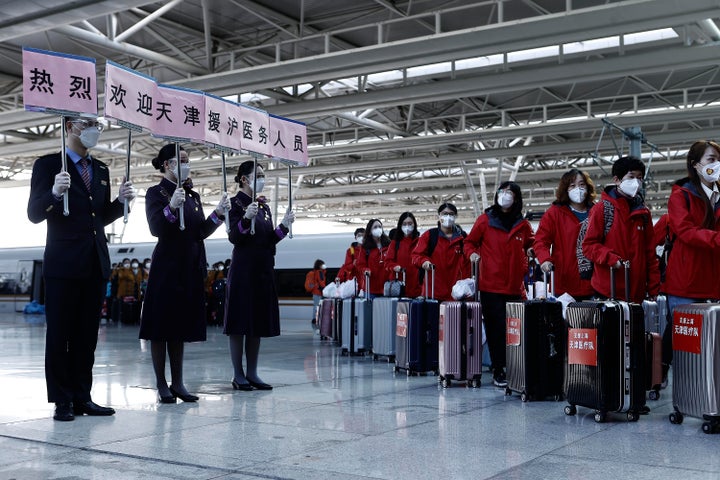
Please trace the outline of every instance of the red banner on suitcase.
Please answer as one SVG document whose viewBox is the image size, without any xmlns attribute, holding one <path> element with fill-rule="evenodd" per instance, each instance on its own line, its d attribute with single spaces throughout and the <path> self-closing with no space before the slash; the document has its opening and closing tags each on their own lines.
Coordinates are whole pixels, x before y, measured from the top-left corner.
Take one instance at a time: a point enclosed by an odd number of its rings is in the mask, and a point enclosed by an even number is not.
<svg viewBox="0 0 720 480">
<path fill-rule="evenodd" d="M 573 364 L 593 366 L 597 366 L 597 329 L 585 329 L 581 328 L 577 329 L 570 328 L 568 332 L 568 363 Z"/>
<path fill-rule="evenodd" d="M 675 311 L 673 317 L 673 332 L 672 341 L 673 349 L 690 353 L 697 354 L 701 354 L 701 346 L 703 315 L 699 314 L 685 313 Z"/>
<path fill-rule="evenodd" d="M 400 337 L 407 337 L 408 321 L 408 315 L 404 313 L 397 313 L 396 335 Z"/>
<path fill-rule="evenodd" d="M 513 346 L 519 346 L 521 342 L 521 320 L 517 318 L 506 317 L 506 345 Z"/>
</svg>

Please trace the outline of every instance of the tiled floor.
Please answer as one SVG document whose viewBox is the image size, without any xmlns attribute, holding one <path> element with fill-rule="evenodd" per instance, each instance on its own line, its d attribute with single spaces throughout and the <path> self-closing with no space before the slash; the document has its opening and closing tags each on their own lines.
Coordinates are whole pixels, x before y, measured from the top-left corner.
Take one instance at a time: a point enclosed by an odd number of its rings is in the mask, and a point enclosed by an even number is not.
<svg viewBox="0 0 720 480">
<path fill-rule="evenodd" d="M 229 384 L 232 375 L 226 340 L 217 327 L 209 327 L 207 342 L 187 345 L 185 375 L 188 388 L 202 397 L 197 404 L 158 405 L 148 348 L 137 339 L 137 327 L 111 324 L 101 328 L 95 368 L 94 401 L 115 407 L 117 415 L 105 418 L 81 417 L 67 423 L 52 421 L 52 405 L 46 403 L 43 367 L 44 318 L 4 312 L 0 319 L 0 480 L 13 479 L 432 479 L 546 479 L 720 479 L 720 435 L 703 435 L 700 420 L 689 418 L 681 425 L 670 425 L 671 391 L 665 389 L 659 401 L 651 402 L 652 412 L 635 423 L 627 423 L 623 416 L 610 416 L 609 423 L 595 424 L 591 411 L 580 408 L 578 416 L 565 417 L 562 402 L 521 402 L 518 396 L 506 397 L 503 391 L 489 385 L 489 375 L 484 375 L 481 389 L 439 388 L 435 376 L 413 377 L 393 373 L 391 365 L 366 358 L 341 358 L 338 349 L 312 335 L 307 321 L 284 320 L 282 336 L 262 341 L 261 376 L 276 387 L 270 392 L 234 392 Z"/>
</svg>

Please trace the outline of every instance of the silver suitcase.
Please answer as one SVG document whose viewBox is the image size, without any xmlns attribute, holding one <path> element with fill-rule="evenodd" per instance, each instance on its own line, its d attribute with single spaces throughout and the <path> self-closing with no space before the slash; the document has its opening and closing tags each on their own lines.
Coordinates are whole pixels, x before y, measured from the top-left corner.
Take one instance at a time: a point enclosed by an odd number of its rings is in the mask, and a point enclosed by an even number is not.
<svg viewBox="0 0 720 480">
<path fill-rule="evenodd" d="M 670 423 L 681 424 L 685 415 L 703 419 L 702 430 L 706 433 L 720 433 L 720 355 L 720 305 L 707 303 L 678 306 L 674 311 L 672 327 L 674 356 L 673 363 L 673 400 L 674 412 L 669 415 Z"/>
<path fill-rule="evenodd" d="M 394 362 L 395 358 L 395 348 L 396 326 L 398 298 L 379 297 L 372 300 L 372 345 L 373 359 L 376 360 L 380 357 L 386 357 L 389 362 Z"/>
<path fill-rule="evenodd" d="M 657 333 L 662 337 L 666 327 L 667 321 L 667 301 L 665 295 L 658 295 L 655 302 L 647 300 L 642 303 L 645 316 L 645 329 L 649 332 Z"/>
</svg>

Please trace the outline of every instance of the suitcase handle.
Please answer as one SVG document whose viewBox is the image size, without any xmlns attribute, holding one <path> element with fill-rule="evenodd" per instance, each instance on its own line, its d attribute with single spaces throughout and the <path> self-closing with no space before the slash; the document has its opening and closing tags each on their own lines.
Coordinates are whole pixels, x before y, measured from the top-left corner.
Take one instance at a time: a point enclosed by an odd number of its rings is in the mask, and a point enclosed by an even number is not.
<svg viewBox="0 0 720 480">
<path fill-rule="evenodd" d="M 480 259 L 475 261 L 471 261 L 471 274 L 475 284 L 475 290 L 473 296 L 474 301 L 479 301 L 479 267 Z"/>
<path fill-rule="evenodd" d="M 366 271 L 364 275 L 365 275 L 365 298 L 368 299 L 370 298 L 370 291 L 369 293 L 370 287 L 370 271 Z"/>
<path fill-rule="evenodd" d="M 425 292 L 426 298 L 430 299 L 434 299 L 435 277 L 435 265 L 431 264 L 430 272 L 431 282 L 431 291 L 429 297 L 428 294 L 428 286 L 426 282 L 424 282 L 425 286 Z"/>
<path fill-rule="evenodd" d="M 550 284 L 549 282 L 550 288 L 546 292 L 546 298 L 555 297 L 555 286 L 554 265 L 550 271 Z M 543 270 L 543 279 L 547 289 L 548 283 L 548 273 Z"/>
<path fill-rule="evenodd" d="M 621 262 L 624 267 L 625 285 L 625 295 L 628 302 L 630 301 L 630 293 L 629 278 L 630 262 L 626 260 Z M 616 268 L 611 265 L 610 268 L 610 300 L 615 300 L 616 296 L 616 289 L 615 272 Z"/>
</svg>

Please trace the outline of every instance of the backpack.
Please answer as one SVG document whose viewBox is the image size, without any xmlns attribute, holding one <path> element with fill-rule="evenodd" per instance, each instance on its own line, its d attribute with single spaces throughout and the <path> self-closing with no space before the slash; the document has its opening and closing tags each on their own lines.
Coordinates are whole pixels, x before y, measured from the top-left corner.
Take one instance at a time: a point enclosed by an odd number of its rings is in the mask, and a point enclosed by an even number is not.
<svg viewBox="0 0 720 480">
<path fill-rule="evenodd" d="M 311 269 L 306 275 L 304 286 L 306 292 L 311 293 L 312 293 L 315 288 L 315 271 Z"/>
<path fill-rule="evenodd" d="M 576 254 L 578 263 L 578 267 L 581 279 L 587 280 L 591 279 L 593 271 L 593 264 L 584 254 L 582 248 L 582 244 L 586 235 L 590 216 L 588 213 L 588 217 L 581 222 L 578 236 L 576 244 Z M 603 236 L 605 237 L 609 231 L 614 219 L 614 207 L 610 201 L 603 199 L 602 201 L 603 207 L 604 229 Z"/>
</svg>

